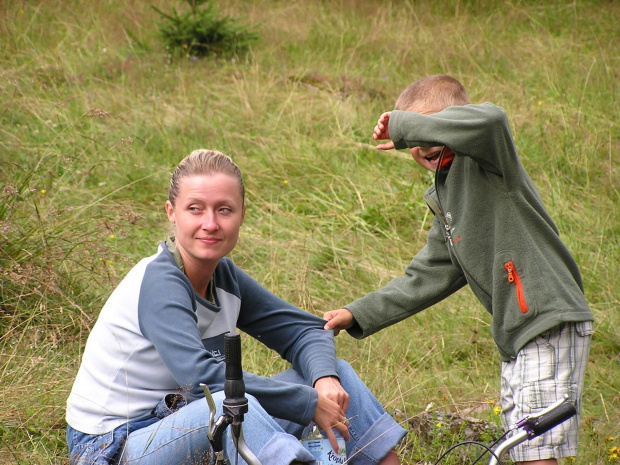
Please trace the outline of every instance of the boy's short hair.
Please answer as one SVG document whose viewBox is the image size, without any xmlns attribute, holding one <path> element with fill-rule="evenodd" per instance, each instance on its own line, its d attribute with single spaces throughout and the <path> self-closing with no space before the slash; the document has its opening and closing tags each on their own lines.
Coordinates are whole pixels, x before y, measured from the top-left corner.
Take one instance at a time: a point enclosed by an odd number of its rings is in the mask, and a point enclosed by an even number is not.
<svg viewBox="0 0 620 465">
<path fill-rule="evenodd" d="M 467 93 L 463 85 L 457 80 L 447 75 L 439 74 L 426 77 L 412 83 L 400 94 L 395 104 L 395 110 L 411 110 L 414 106 L 423 108 L 428 111 L 434 112 L 438 112 L 450 106 L 461 105 L 465 105 L 471 103 Z"/>
</svg>

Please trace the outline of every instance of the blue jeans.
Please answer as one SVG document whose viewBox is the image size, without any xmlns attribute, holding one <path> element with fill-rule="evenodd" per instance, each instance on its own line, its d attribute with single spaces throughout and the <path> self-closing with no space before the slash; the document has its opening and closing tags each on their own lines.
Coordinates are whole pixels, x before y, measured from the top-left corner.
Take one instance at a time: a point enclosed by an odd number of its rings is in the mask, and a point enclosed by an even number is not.
<svg viewBox="0 0 620 465">
<path fill-rule="evenodd" d="M 150 417 L 130 422 L 105 435 L 86 435 L 69 427 L 67 435 L 72 465 L 98 464 L 191 464 L 207 463 L 212 452 L 208 437 L 209 409 L 205 399 L 199 399 L 160 420 L 155 414 Z M 347 362 L 338 360 L 338 372 L 342 386 L 351 395 L 347 413 L 351 438 L 346 444 L 350 464 L 378 464 L 397 444 L 407 433 L 382 407 Z M 263 465 L 283 465 L 294 461 L 314 463 L 312 455 L 300 444 L 299 440 L 306 426 L 271 417 L 252 396 L 248 395 L 249 411 L 244 415 L 243 430 L 245 441 Z M 230 428 L 226 428 L 223 440 L 224 455 L 234 463 L 236 450 L 233 444 Z M 273 376 L 279 380 L 301 384 L 309 384 L 295 371 L 290 369 Z M 216 406 L 216 420 L 222 413 L 221 408 L 225 393 L 219 392 L 213 395 Z M 238 464 L 247 464 L 240 456 Z"/>
</svg>

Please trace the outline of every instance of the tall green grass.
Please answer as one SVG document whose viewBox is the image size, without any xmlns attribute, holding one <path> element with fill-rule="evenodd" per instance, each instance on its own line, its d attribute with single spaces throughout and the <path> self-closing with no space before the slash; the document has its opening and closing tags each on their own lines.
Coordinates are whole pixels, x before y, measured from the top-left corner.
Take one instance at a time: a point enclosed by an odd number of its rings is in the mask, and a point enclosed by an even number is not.
<svg viewBox="0 0 620 465">
<path fill-rule="evenodd" d="M 108 294 L 131 266 L 169 233 L 163 208 L 170 172 L 179 160 L 196 147 L 216 148 L 230 154 L 244 171 L 248 193 L 248 212 L 234 260 L 274 292 L 319 316 L 381 286 L 400 273 L 424 242 L 431 218 L 420 197 L 431 180 L 403 152 L 376 152 L 369 136 L 377 119 L 409 82 L 428 74 L 448 72 L 464 82 L 474 102 L 490 100 L 503 106 L 510 116 L 518 149 L 564 239 L 579 263 L 597 324 L 585 386 L 581 452 L 574 464 L 617 464 L 611 451 L 620 445 L 619 304 L 620 206 L 618 81 L 620 8 L 615 2 L 461 1 L 414 2 L 332 1 L 231 1 L 219 4 L 223 12 L 245 18 L 262 37 L 246 57 L 226 60 L 174 58 L 156 36 L 159 17 L 148 2 L 6 1 L 0 6 L 0 375 L 0 463 L 32 464 L 66 463 L 64 407 L 88 332 Z M 426 409 L 476 416 L 496 423 L 499 363 L 488 330 L 490 319 L 467 288 L 437 306 L 360 342 L 343 334 L 336 339 L 340 356 L 349 360 L 387 408 L 416 418 Z M 399 454 L 409 464 L 431 462 L 461 437 L 436 428 L 429 437 L 411 433 Z M 268 375 L 284 368 L 284 362 L 244 337 L 244 368 Z M 165 11 L 170 5 L 160 0 L 152 4 Z"/>
</svg>

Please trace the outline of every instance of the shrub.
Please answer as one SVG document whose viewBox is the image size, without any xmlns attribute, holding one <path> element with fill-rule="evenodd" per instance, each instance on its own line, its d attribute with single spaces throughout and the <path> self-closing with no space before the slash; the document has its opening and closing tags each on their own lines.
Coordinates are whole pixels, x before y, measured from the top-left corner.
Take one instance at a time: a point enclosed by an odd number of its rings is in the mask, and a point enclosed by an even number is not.
<svg viewBox="0 0 620 465">
<path fill-rule="evenodd" d="M 173 8 L 171 14 L 167 14 L 152 6 L 166 21 L 159 28 L 161 37 L 173 53 L 182 54 L 189 56 L 224 56 L 237 55 L 246 52 L 250 45 L 258 39 L 258 35 L 247 26 L 238 23 L 236 19 L 229 16 L 221 16 L 212 4 L 208 4 L 203 8 L 198 8 L 209 0 L 185 0 L 190 6 L 190 11 L 181 14 Z"/>
</svg>

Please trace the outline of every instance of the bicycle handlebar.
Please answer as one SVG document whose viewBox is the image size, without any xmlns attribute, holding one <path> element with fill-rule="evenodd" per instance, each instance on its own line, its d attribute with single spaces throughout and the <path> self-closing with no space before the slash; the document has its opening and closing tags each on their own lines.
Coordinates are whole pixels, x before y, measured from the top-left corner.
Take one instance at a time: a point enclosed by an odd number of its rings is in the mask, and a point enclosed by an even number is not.
<svg viewBox="0 0 620 465">
<path fill-rule="evenodd" d="M 224 389 L 225 395 L 228 400 L 243 398 L 245 395 L 245 385 L 243 380 L 243 376 L 241 360 L 241 341 L 240 334 L 236 333 L 228 333 L 224 335 L 225 355 L 225 382 Z"/>
<path fill-rule="evenodd" d="M 510 449 L 526 441 L 542 434 L 570 418 L 576 414 L 576 406 L 570 401 L 567 394 L 564 398 L 548 407 L 538 414 L 526 417 L 510 428 L 511 430 L 522 429 L 521 431 L 507 439 L 503 442 L 493 451 L 493 455 L 487 464 L 491 465 L 497 465 L 502 455 Z"/>
<path fill-rule="evenodd" d="M 541 435 L 554 427 L 567 420 L 576 414 L 576 408 L 574 404 L 566 400 L 555 408 L 548 412 L 542 414 L 526 423 L 526 431 L 531 431 L 531 438 Z"/>
<path fill-rule="evenodd" d="M 226 427 L 231 426 L 231 434 L 233 442 L 238 452 L 249 465 L 261 465 L 260 461 L 249 448 L 244 439 L 242 425 L 244 418 L 244 414 L 248 412 L 249 404 L 245 394 L 245 386 L 241 362 L 241 336 L 237 333 L 227 333 L 224 337 L 225 359 L 226 364 L 224 390 L 225 398 L 222 404 L 223 415 L 215 422 L 215 404 L 207 385 L 200 383 L 203 388 L 210 412 L 208 435 L 215 457 L 215 464 L 227 463 L 223 451 L 223 434 Z"/>
</svg>

